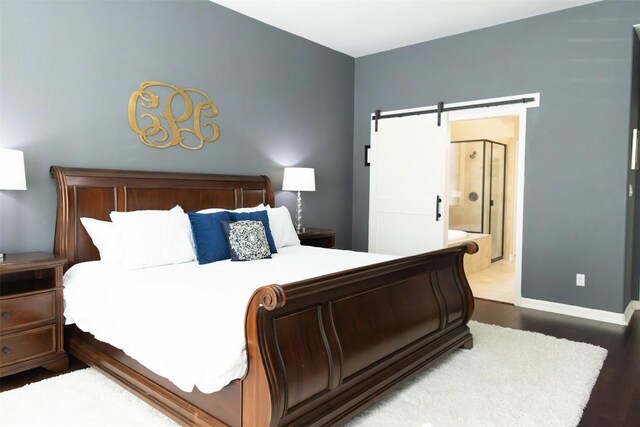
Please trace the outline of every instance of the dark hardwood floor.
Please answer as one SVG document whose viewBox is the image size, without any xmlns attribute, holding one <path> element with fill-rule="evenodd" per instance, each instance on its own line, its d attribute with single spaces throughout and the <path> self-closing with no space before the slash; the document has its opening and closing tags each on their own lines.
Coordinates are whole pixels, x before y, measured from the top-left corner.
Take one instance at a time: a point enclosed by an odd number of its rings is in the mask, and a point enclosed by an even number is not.
<svg viewBox="0 0 640 427">
<path fill-rule="evenodd" d="M 621 326 L 516 307 L 512 305 L 477 299 L 473 319 L 480 322 L 518 329 L 533 331 L 561 338 L 595 344 L 608 350 L 607 358 L 584 412 L 580 426 L 640 426 L 640 313 L 636 312 L 628 326 Z M 36 369 L 0 379 L 0 392 L 8 390 L 56 375 L 43 369 Z M 69 371 L 85 367 L 82 363 L 72 358 Z"/>
</svg>

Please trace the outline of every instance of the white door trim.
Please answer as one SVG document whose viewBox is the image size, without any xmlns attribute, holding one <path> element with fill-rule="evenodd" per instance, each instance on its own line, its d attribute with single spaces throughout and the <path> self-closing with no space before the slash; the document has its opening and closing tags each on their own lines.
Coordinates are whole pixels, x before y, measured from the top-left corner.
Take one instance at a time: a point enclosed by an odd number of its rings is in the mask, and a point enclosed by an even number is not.
<svg viewBox="0 0 640 427">
<path fill-rule="evenodd" d="M 525 174 L 526 123 L 527 108 L 540 107 L 540 92 L 522 95 L 478 100 L 454 104 L 447 104 L 447 106 L 467 105 L 479 103 L 486 103 L 526 97 L 531 97 L 535 100 L 528 103 L 514 104 L 492 107 L 483 107 L 457 111 L 451 111 L 448 116 L 449 122 L 462 120 L 481 119 L 502 116 L 519 115 L 519 127 L 517 161 L 518 168 L 517 172 L 515 229 L 515 252 L 516 256 L 515 263 L 514 304 L 519 307 L 522 302 L 522 265 L 523 243 L 523 217 Z"/>
</svg>

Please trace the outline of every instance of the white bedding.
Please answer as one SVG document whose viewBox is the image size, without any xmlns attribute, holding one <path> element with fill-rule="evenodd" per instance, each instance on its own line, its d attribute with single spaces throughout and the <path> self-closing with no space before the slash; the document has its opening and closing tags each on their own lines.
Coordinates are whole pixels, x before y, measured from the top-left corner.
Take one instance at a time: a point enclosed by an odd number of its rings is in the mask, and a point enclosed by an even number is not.
<svg viewBox="0 0 640 427">
<path fill-rule="evenodd" d="M 205 393 L 217 392 L 231 381 L 244 375 L 247 367 L 244 330 L 246 306 L 254 290 L 263 285 L 288 283 L 333 272 L 389 260 L 393 256 L 300 246 L 283 247 L 270 259 L 246 262 L 220 261 L 200 266 L 195 262 L 136 270 L 127 270 L 112 263 L 98 261 L 76 264 L 67 271 L 64 277 L 65 318 L 67 324 L 75 323 L 81 330 L 92 333 L 97 339 L 115 346 L 154 372 L 167 378 L 183 391 L 192 391 L 194 387 Z"/>
</svg>

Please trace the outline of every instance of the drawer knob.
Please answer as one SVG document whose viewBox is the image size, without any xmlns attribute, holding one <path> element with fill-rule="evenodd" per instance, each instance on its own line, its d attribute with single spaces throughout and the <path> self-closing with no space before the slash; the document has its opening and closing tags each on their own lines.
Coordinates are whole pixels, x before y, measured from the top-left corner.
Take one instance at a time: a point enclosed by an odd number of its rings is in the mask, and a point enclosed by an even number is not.
<svg viewBox="0 0 640 427">
<path fill-rule="evenodd" d="M 7 355 L 10 354 L 11 354 L 12 350 L 11 349 L 7 347 L 3 347 L 2 350 L 3 353 Z"/>
<path fill-rule="evenodd" d="M 5 311 L 1 313 L 1 315 L 3 319 L 9 319 L 10 317 L 10 313 Z"/>
</svg>

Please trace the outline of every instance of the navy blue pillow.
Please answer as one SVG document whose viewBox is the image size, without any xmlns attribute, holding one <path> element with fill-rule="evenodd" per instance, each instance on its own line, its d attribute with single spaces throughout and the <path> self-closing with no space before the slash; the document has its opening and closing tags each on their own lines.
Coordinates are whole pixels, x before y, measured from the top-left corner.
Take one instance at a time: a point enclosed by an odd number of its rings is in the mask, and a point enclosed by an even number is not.
<svg viewBox="0 0 640 427">
<path fill-rule="evenodd" d="M 229 246 L 223 229 L 222 222 L 231 220 L 227 211 L 211 213 L 204 214 L 202 213 L 188 213 L 189 218 L 191 225 L 198 263 L 205 264 L 230 258 Z"/>
<path fill-rule="evenodd" d="M 268 214 L 266 210 L 259 210 L 261 211 L 245 212 L 241 213 L 235 212 L 229 212 L 229 214 L 231 221 L 256 220 L 260 220 L 263 224 L 265 231 L 271 254 L 277 253 L 277 249 L 270 228 Z"/>
</svg>

